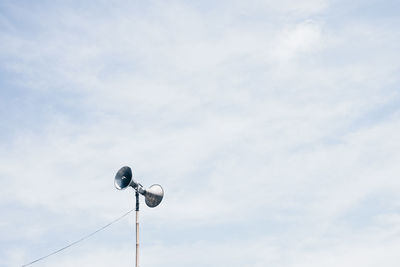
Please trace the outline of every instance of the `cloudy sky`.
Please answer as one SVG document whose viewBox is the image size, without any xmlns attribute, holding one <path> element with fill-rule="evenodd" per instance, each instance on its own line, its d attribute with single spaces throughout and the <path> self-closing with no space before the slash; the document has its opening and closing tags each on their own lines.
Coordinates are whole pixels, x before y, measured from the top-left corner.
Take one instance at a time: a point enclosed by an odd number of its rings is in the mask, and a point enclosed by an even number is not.
<svg viewBox="0 0 400 267">
<path fill-rule="evenodd" d="M 134 207 L 133 190 L 117 191 L 113 184 L 114 175 L 124 164 L 132 167 L 136 178 L 146 186 L 156 183 L 162 184 L 165 191 L 164 201 L 154 210 L 141 205 L 141 266 L 201 266 L 348 267 L 361 266 L 398 267 L 400 263 L 400 55 L 399 51 L 400 33 L 399 1 L 354 0 L 202 1 L 18 1 L 0 0 L 0 266 L 20 266 L 74 241 L 104 225 Z M 134 266 L 134 213 L 80 244 L 31 266 Z"/>
</svg>

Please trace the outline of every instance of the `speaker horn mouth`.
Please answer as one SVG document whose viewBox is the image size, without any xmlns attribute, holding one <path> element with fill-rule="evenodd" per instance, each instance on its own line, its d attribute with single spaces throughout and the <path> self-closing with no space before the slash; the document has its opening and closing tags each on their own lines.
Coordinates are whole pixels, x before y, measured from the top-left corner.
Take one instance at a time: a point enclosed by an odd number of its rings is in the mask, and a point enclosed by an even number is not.
<svg viewBox="0 0 400 267">
<path fill-rule="evenodd" d="M 153 208 L 157 206 L 161 203 L 162 200 L 164 195 L 164 191 L 162 187 L 158 184 L 153 184 L 153 185 L 148 188 L 149 189 L 144 190 L 145 202 L 147 206 Z"/>
<path fill-rule="evenodd" d="M 115 177 L 114 184 L 117 189 L 120 190 L 127 188 L 130 184 L 131 186 L 132 178 L 132 171 L 130 167 L 126 166 L 124 166 L 118 171 Z"/>
</svg>

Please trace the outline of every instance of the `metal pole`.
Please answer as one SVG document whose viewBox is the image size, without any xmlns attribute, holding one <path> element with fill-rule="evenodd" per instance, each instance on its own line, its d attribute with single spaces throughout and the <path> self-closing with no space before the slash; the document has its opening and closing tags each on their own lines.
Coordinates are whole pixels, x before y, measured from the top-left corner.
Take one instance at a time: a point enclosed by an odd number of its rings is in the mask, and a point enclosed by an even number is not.
<svg viewBox="0 0 400 267">
<path fill-rule="evenodd" d="M 139 194 L 137 189 L 135 194 L 136 198 L 136 262 L 135 266 L 138 267 L 139 267 Z"/>
</svg>

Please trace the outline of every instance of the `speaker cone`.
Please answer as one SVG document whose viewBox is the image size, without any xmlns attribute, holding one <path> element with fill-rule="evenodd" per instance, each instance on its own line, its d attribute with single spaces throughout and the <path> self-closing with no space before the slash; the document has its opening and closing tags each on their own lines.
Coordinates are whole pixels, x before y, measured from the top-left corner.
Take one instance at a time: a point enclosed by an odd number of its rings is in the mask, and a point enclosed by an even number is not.
<svg viewBox="0 0 400 267">
<path fill-rule="evenodd" d="M 114 183 L 116 188 L 120 190 L 124 189 L 130 185 L 132 180 L 132 172 L 130 167 L 126 166 L 124 166 L 118 171 L 115 177 Z"/>
</svg>

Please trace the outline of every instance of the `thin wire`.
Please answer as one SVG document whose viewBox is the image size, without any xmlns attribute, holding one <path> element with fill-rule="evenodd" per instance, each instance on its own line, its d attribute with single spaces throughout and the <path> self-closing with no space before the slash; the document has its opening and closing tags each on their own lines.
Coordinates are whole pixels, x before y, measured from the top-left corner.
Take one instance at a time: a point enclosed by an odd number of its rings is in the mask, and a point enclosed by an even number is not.
<svg viewBox="0 0 400 267">
<path fill-rule="evenodd" d="M 22 265 L 22 267 L 27 266 L 42 260 L 53 255 L 62 251 L 78 243 L 83 241 L 88 238 L 101 231 L 118 221 L 120 220 L 135 210 L 133 209 L 124 214 L 118 218 L 109 223 L 95 231 L 67 245 L 49 254 L 39 258 L 31 262 L 24 265 Z"/>
</svg>

